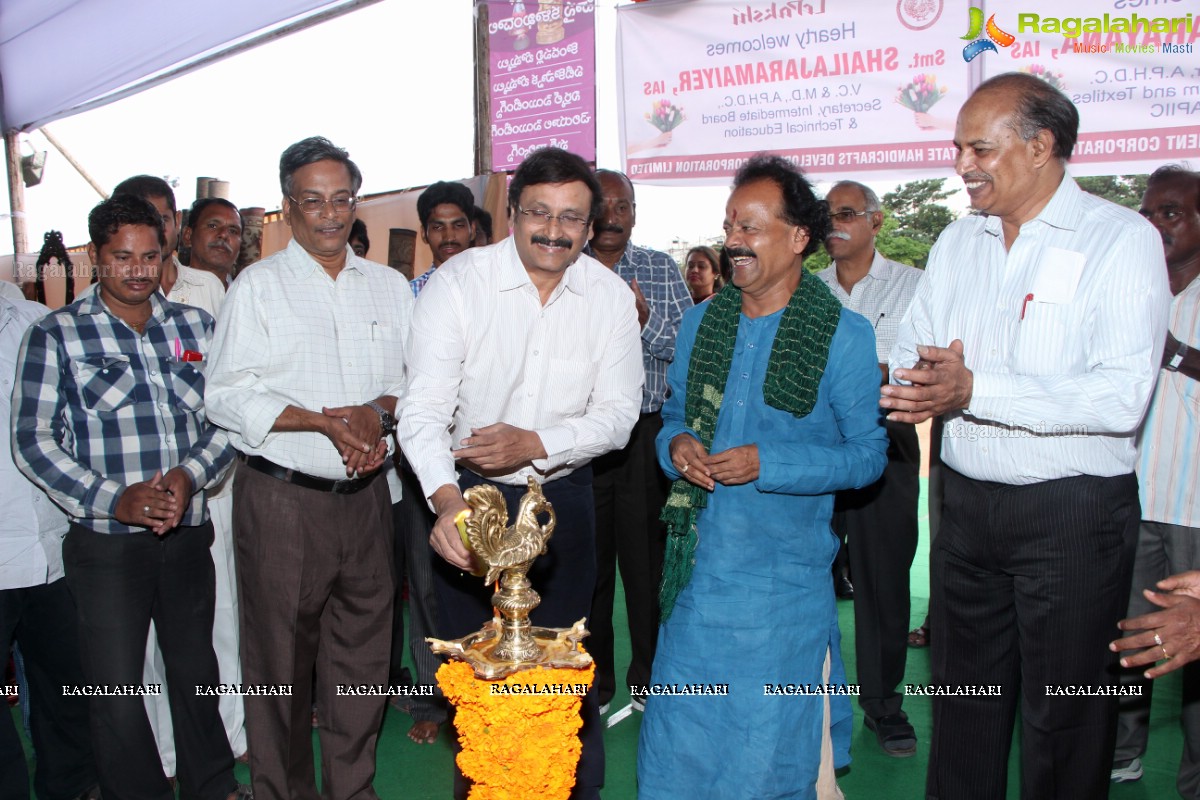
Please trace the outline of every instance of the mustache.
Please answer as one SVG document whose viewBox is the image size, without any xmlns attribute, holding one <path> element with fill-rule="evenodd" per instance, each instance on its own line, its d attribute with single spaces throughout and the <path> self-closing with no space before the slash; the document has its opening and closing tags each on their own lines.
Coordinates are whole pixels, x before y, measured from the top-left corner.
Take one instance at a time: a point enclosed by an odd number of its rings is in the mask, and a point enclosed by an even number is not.
<svg viewBox="0 0 1200 800">
<path fill-rule="evenodd" d="M 967 173 L 960 177 L 964 182 L 969 181 L 990 181 L 991 179 L 990 175 L 983 173 Z"/>
<path fill-rule="evenodd" d="M 608 222 L 600 222 L 595 224 L 594 229 L 594 234 L 598 235 L 598 234 L 607 232 L 622 235 L 626 232 L 623 226 L 616 223 Z"/>
<path fill-rule="evenodd" d="M 533 235 L 531 238 L 531 243 L 535 244 L 569 249 L 573 246 L 573 242 L 569 238 L 563 237 L 551 240 L 548 236 L 542 235 Z"/>
<path fill-rule="evenodd" d="M 836 231 L 836 230 L 827 235 L 827 241 L 835 239 L 850 241 L 852 237 L 847 233 L 843 231 Z"/>
<path fill-rule="evenodd" d="M 755 252 L 746 247 L 739 247 L 731 248 L 727 247 L 724 251 L 730 259 L 739 258 L 755 258 L 756 256 Z"/>
</svg>

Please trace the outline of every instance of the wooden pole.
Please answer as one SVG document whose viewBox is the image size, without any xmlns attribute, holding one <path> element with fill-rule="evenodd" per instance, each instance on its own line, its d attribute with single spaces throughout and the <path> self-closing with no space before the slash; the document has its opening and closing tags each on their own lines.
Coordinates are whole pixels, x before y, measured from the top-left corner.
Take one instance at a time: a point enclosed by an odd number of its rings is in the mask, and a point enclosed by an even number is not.
<svg viewBox="0 0 1200 800">
<path fill-rule="evenodd" d="M 84 168 L 60 142 L 51 133 L 47 127 L 40 127 L 39 131 L 55 149 L 59 151 L 68 162 L 88 183 L 99 194 L 102 199 L 108 199 L 109 194 Z"/>
<path fill-rule="evenodd" d="M 488 28 L 489 24 L 489 8 L 487 0 L 475 0 L 475 31 L 474 50 L 475 72 L 474 100 L 475 116 L 475 175 L 489 175 L 492 171 L 492 156 L 490 90 L 490 53 Z"/>
<path fill-rule="evenodd" d="M 24 186 L 20 170 L 20 156 L 16 129 L 4 132 L 4 144 L 11 215 L 11 222 L 14 253 L 14 271 L 16 267 L 16 261 L 23 254 L 28 253 L 28 245 L 24 199 Z"/>
</svg>

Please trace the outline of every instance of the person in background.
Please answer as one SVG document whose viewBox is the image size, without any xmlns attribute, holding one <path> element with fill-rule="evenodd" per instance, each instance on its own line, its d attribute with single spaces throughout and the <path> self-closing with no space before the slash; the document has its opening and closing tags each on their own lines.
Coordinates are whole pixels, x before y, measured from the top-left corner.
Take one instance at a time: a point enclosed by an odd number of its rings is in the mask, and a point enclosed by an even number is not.
<svg viewBox="0 0 1200 800">
<path fill-rule="evenodd" d="M 242 221 L 240 213 L 234 204 L 223 198 L 201 198 L 194 203 L 187 215 L 187 223 L 183 230 L 183 242 L 190 252 L 189 268 L 210 273 L 218 279 L 223 287 L 227 288 L 233 280 L 235 266 L 240 253 L 242 238 Z"/>
<path fill-rule="evenodd" d="M 1170 165 L 1157 170 L 1149 177 L 1139 212 L 1156 227 L 1161 237 L 1172 298 L 1171 314 L 1158 377 L 1145 421 L 1138 437 L 1141 520 L 1127 617 L 1140 617 L 1155 611 L 1155 605 L 1141 591 L 1176 573 L 1200 568 L 1200 305 L 1200 174 Z M 1113 782 L 1137 781 L 1143 773 L 1141 758 L 1146 752 L 1153 684 L 1136 672 L 1122 673 L 1123 683 L 1142 687 L 1139 695 L 1121 696 L 1112 777 Z M 1186 689 L 1180 714 L 1184 737 L 1184 750 L 1177 778 L 1177 788 L 1182 797 L 1200 797 L 1200 699 Z M 1186 687 L 1200 687 L 1200 667 L 1190 666 L 1183 671 Z M 1178 641 L 1157 645 L 1155 656 L 1172 659 L 1179 650 Z"/>
<path fill-rule="evenodd" d="M 725 282 L 721 273 L 719 256 L 713 248 L 703 245 L 694 247 L 688 251 L 685 261 L 685 277 L 694 304 L 698 304 L 710 298 L 723 287 Z"/>
<path fill-rule="evenodd" d="M 370 247 L 370 241 L 368 235 L 366 224 L 360 219 L 356 218 L 351 228 L 350 236 L 348 242 L 351 249 L 357 257 L 365 259 Z"/>
<path fill-rule="evenodd" d="M 475 206 L 473 210 L 473 216 L 475 228 L 475 235 L 473 244 L 477 247 L 489 245 L 495 241 L 492 215 L 486 210 L 479 206 Z"/>
<path fill-rule="evenodd" d="M 850 570 L 857 584 L 854 599 L 856 668 L 860 691 L 858 702 L 864 713 L 864 725 L 873 732 L 885 755 L 904 758 L 916 754 L 917 736 L 902 708 L 903 694 L 897 691 L 904 679 L 910 609 L 909 571 L 917 548 L 920 453 L 915 425 L 887 421 L 888 464 L 881 479 L 867 487 L 838 493 L 832 527 L 848 552 Z M 898 329 L 922 275 L 921 270 L 886 259 L 874 246 L 884 218 L 876 192 L 859 182 L 836 182 L 826 196 L 833 227 L 824 244 L 834 263 L 817 274 L 843 306 L 864 316 L 874 329 L 881 384 L 888 381 L 887 361 Z"/>
<path fill-rule="evenodd" d="M 666 392 L 666 370 L 674 355 L 675 340 L 683 313 L 693 305 L 677 265 L 668 254 L 630 243 L 637 218 L 633 185 L 623 173 L 597 169 L 596 176 L 602 190 L 602 212 L 593 223 L 593 234 L 585 251 L 631 286 L 638 312 L 645 379 L 640 415 L 626 446 L 593 459 L 593 488 L 595 501 L 597 578 L 588 625 L 591 632 L 588 649 L 596 660 L 596 685 L 602 710 L 606 710 L 615 692 L 613 609 L 618 563 L 624 592 L 631 652 L 626 678 L 634 710 L 644 710 L 644 699 L 639 690 L 649 684 L 659 622 L 657 594 L 661 579 L 665 530 L 659 517 L 666 498 L 667 482 L 655 459 L 654 440 L 662 425 L 661 408 Z"/>
<path fill-rule="evenodd" d="M 429 186 L 417 199 L 417 207 L 422 239 L 430 248 L 432 253 L 432 265 L 410 283 L 414 296 L 418 294 L 434 273 L 446 260 L 474 246 L 475 232 L 473 220 L 474 210 L 474 199 L 470 190 L 461 183 L 440 181 Z"/>
<path fill-rule="evenodd" d="M 87 697 L 66 695 L 62 688 L 85 684 L 79 647 L 78 611 L 64 576 L 62 540 L 68 529 L 68 517 L 45 493 L 17 470 L 11 455 L 11 391 L 21 341 L 28 327 L 48 313 L 45 305 L 0 296 L 0 422 L 6 434 L 0 437 L 0 660 L 6 661 L 12 644 L 20 645 L 27 680 L 30 730 L 36 755 L 35 792 L 39 800 L 101 800 L 91 744 Z M 10 800 L 30 800 L 30 784 L 25 755 L 8 706 L 0 704 L 0 797 Z"/>
</svg>

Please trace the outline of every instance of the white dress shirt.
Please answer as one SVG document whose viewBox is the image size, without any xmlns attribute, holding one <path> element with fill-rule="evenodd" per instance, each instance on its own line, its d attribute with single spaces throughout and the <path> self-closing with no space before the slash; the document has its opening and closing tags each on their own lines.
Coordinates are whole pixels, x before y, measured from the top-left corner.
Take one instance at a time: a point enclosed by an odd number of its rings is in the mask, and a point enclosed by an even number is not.
<svg viewBox="0 0 1200 800">
<path fill-rule="evenodd" d="M 853 286 L 848 294 L 837 279 L 836 263 L 817 273 L 844 307 L 856 312 L 865 317 L 874 326 L 878 363 L 887 363 L 892 349 L 895 345 L 900 323 L 914 296 L 923 272 L 916 268 L 887 259 L 876 250 L 868 273 Z"/>
<path fill-rule="evenodd" d="M 1020 485 L 1083 474 L 1104 477 L 1131 473 L 1136 459 L 1134 436 L 1147 407 L 1164 345 L 1170 297 L 1161 239 L 1157 231 L 1135 212 L 1083 192 L 1067 175 L 1038 217 L 1022 225 L 1010 251 L 1006 251 L 999 217 L 971 216 L 952 223 L 936 241 L 922 282 L 904 320 L 890 360 L 890 368 L 911 367 L 917 360 L 917 345 L 947 346 L 956 338 L 964 343 L 966 367 L 973 372 L 973 392 L 968 409 L 947 414 L 942 449 L 943 462 L 970 478 Z"/>
<path fill-rule="evenodd" d="M 177 278 L 167 298 L 174 303 L 190 305 L 207 311 L 214 319 L 218 317 L 220 308 L 225 298 L 226 291 L 219 278 L 211 273 L 181 264 L 176 256 L 172 256 L 177 272 Z"/>
<path fill-rule="evenodd" d="M 443 485 L 457 483 L 452 451 L 475 429 L 501 422 L 538 433 L 548 457 L 515 472 L 489 479 L 522 486 L 529 475 L 541 482 L 562 477 L 601 454 L 624 447 L 640 413 L 644 377 L 640 334 L 633 292 L 622 279 L 595 259 L 582 254 L 566 271 L 544 306 L 519 257 L 512 236 L 495 245 L 467 250 L 441 266 L 422 291 L 415 310 L 408 352 L 409 394 L 400 414 L 400 443 L 420 479 L 427 498 Z"/>
<path fill-rule="evenodd" d="M 1139 455 L 1138 470 L 1142 519 L 1193 528 L 1200 528 L 1200 381 L 1180 372 L 1161 369 L 1146 418 L 1138 437 Z M 1191 348 L 1200 349 L 1200 278 L 1196 278 L 1172 299 L 1170 329 L 1174 337 Z"/>
<path fill-rule="evenodd" d="M 219 318 L 208 367 L 205 401 L 209 419 L 229 430 L 232 444 L 242 453 L 261 456 L 279 465 L 325 479 L 346 479 L 345 469 L 337 449 L 325 435 L 315 432 L 270 432 L 277 419 L 288 405 L 319 413 L 323 407 L 356 406 L 384 395 L 402 397 L 404 390 L 404 351 L 412 312 L 413 296 L 401 272 L 357 257 L 347 248 L 346 263 L 335 282 L 294 239 L 285 249 L 243 270 L 230 288 Z"/>
<path fill-rule="evenodd" d="M 51 583 L 64 576 L 61 542 L 68 528 L 68 516 L 18 470 L 12 458 L 10 435 L 0 436 L 0 571 L 0 590 L 23 588 Z M 47 313 L 49 309 L 37 303 L 0 296 L 0 417 L 7 430 L 11 429 L 11 393 L 16 372 L 16 362 L 22 339 L 29 326 Z"/>
</svg>

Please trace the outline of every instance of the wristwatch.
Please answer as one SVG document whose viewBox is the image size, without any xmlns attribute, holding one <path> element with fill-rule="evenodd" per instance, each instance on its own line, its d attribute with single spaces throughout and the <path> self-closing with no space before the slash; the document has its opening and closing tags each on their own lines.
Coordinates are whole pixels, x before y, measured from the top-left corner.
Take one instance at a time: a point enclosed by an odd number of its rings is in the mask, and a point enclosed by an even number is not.
<svg viewBox="0 0 1200 800">
<path fill-rule="evenodd" d="M 379 415 L 381 427 L 381 436 L 387 436 L 391 434 L 396 430 L 397 424 L 396 418 L 382 406 L 373 400 L 363 404 L 373 410 Z"/>
<path fill-rule="evenodd" d="M 1181 341 L 1177 350 L 1165 367 L 1168 371 L 1177 372 L 1187 354 L 1189 347 Z"/>
</svg>

